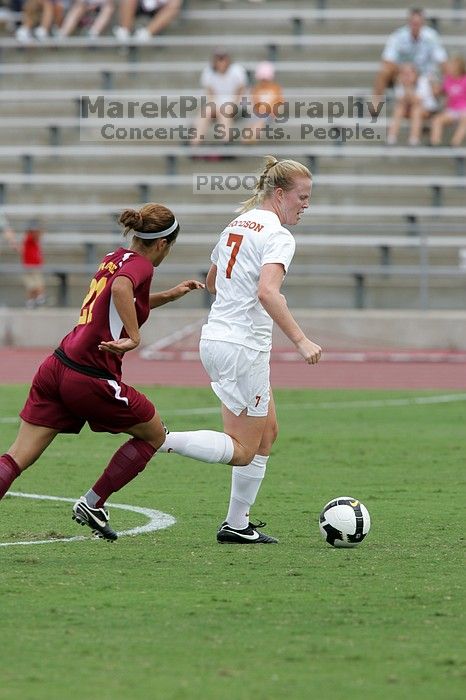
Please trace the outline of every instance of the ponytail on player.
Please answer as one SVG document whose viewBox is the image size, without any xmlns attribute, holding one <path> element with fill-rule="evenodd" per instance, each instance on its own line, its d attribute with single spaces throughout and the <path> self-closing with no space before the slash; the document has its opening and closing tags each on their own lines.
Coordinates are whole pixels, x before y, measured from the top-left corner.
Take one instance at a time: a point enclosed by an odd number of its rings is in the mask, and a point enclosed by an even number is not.
<svg viewBox="0 0 466 700">
<path fill-rule="evenodd" d="M 119 219 L 119 223 L 126 227 L 122 235 L 126 236 L 133 230 L 133 236 L 142 244 L 146 246 L 151 246 L 156 239 L 165 238 L 169 244 L 175 241 L 180 230 L 180 227 L 172 211 L 163 205 L 155 203 L 145 204 L 140 210 L 127 209 L 122 212 Z"/>
<path fill-rule="evenodd" d="M 280 161 L 272 156 L 266 156 L 264 167 L 258 178 L 253 195 L 248 199 L 241 203 L 241 207 L 236 211 L 243 213 L 261 205 L 264 200 L 272 195 L 275 189 L 280 188 L 287 191 L 293 189 L 295 177 L 309 177 L 312 181 L 312 175 L 310 171 L 307 167 L 296 161 L 287 159 Z"/>
</svg>

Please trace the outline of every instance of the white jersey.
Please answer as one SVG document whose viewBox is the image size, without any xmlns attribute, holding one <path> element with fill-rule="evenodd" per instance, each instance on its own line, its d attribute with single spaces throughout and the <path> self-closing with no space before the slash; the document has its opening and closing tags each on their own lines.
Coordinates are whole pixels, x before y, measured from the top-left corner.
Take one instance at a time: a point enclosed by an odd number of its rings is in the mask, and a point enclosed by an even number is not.
<svg viewBox="0 0 466 700">
<path fill-rule="evenodd" d="M 242 345 L 256 350 L 267 351 L 271 350 L 273 321 L 261 304 L 258 298 L 258 285 L 262 266 L 268 263 L 281 263 L 286 274 L 295 252 L 295 241 L 291 233 L 282 226 L 277 215 L 273 212 L 260 209 L 252 209 L 240 215 L 225 228 L 211 256 L 212 262 L 217 266 L 216 287 L 216 297 L 211 309 L 207 323 L 202 329 L 201 338 L 226 341 Z"/>
</svg>

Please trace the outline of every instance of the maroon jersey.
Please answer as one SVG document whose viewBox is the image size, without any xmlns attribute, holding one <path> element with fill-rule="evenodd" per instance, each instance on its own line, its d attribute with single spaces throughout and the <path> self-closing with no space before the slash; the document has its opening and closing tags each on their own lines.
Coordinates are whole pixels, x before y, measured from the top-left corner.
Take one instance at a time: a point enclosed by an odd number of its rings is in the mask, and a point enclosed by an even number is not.
<svg viewBox="0 0 466 700">
<path fill-rule="evenodd" d="M 134 296 L 138 324 L 139 328 L 147 319 L 150 311 L 149 300 L 150 287 L 154 269 L 151 262 L 135 252 L 121 247 L 114 252 L 107 254 L 103 259 L 90 285 L 89 291 L 84 299 L 77 325 L 62 341 L 60 346 L 70 360 L 86 367 L 93 367 L 108 373 L 119 380 L 121 376 L 122 358 L 112 353 L 98 350 L 101 341 L 116 340 L 123 337 L 128 337 L 111 295 L 111 285 L 117 276 L 126 276 L 133 282 Z"/>
</svg>

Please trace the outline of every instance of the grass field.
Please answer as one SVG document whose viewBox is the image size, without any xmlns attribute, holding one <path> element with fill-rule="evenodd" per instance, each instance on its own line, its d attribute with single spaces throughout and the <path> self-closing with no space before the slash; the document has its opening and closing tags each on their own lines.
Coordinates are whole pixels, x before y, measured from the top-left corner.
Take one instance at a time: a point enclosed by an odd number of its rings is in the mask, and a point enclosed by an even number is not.
<svg viewBox="0 0 466 700">
<path fill-rule="evenodd" d="M 208 465 L 170 455 L 157 456 L 142 475 L 114 497 L 114 502 L 158 509 L 177 518 L 174 526 L 149 534 L 122 538 L 115 544 L 92 540 L 36 545 L 0 547 L 0 699 L 17 700 L 72 698 L 183 700 L 295 700 L 323 697 L 335 700 L 351 698 L 425 700 L 451 700 L 466 697 L 464 594 L 464 501 L 466 401 L 413 404 L 412 396 L 434 396 L 429 392 L 276 391 L 281 430 L 253 516 L 268 521 L 267 531 L 281 539 L 278 546 L 219 546 L 214 534 L 226 511 L 229 492 L 229 467 Z M 123 438 L 84 432 L 80 437 L 60 436 L 36 465 L 14 484 L 15 491 L 76 498 L 91 485 Z M 0 505 L 0 543 L 84 534 L 70 519 L 70 504 L 6 497 Z M 356 496 L 369 507 L 373 530 L 356 550 L 335 550 L 323 543 L 316 523 L 321 508 L 332 496 Z M 146 388 L 171 429 L 221 427 L 215 397 L 207 390 Z M 17 427 L 6 419 L 16 414 L 25 397 L 26 387 L 0 387 L 1 451 L 9 447 Z M 120 530 L 147 522 L 141 514 L 113 509 L 112 525 Z"/>
</svg>

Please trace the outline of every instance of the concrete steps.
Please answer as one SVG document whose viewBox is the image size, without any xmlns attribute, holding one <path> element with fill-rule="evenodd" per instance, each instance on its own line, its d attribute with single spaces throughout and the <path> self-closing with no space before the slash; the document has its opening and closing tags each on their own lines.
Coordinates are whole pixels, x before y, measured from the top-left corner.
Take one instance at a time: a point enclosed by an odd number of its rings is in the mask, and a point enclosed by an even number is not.
<svg viewBox="0 0 466 700">
<path fill-rule="evenodd" d="M 318 7 L 319 3 L 306 0 L 264 2 L 261 21 L 225 20 L 227 9 L 244 10 L 245 18 L 251 6 L 243 0 L 223 6 L 219 1 L 188 2 L 189 10 L 219 10 L 214 20 L 184 19 L 173 23 L 158 45 L 137 48 L 138 61 L 167 62 L 184 61 L 193 64 L 168 74 L 155 66 L 153 71 L 139 72 L 135 62 L 134 73 L 116 72 L 111 83 L 115 90 L 158 95 L 168 90 L 188 95 L 199 90 L 200 66 L 209 60 L 213 44 L 189 46 L 189 38 L 208 34 L 216 37 L 216 43 L 229 42 L 232 34 L 245 36 L 244 44 L 231 47 L 234 58 L 252 65 L 270 56 L 270 44 L 280 44 L 279 37 L 285 35 L 288 44 L 279 47 L 278 61 L 353 61 L 378 63 L 385 36 L 404 22 L 396 19 L 347 19 L 305 20 L 302 26 L 303 45 L 298 47 L 291 21 L 278 22 L 269 15 L 276 7 L 294 12 Z M 354 184 L 358 175 L 458 175 L 458 163 L 451 157 L 416 157 L 416 148 L 404 159 L 389 150 L 364 156 L 340 157 L 337 148 L 318 159 L 312 206 L 329 206 L 332 214 L 309 216 L 295 233 L 310 235 L 341 231 L 345 223 L 353 227 L 348 235 L 369 234 L 380 225 L 406 236 L 405 222 L 396 216 L 357 216 L 357 206 L 431 206 L 432 193 L 428 187 L 371 187 Z M 134 58 L 134 51 L 124 47 L 80 48 L 71 44 L 64 48 L 3 46 L 0 36 L 0 49 L 5 71 L 0 63 L 0 118 L 73 118 L 77 115 L 76 95 L 92 91 L 100 94 L 103 85 L 102 70 L 86 71 L 86 64 L 103 62 L 126 63 Z M 65 232 L 81 227 L 101 233 L 120 230 L 115 220 L 108 214 L 85 218 L 86 207 L 107 204 L 118 210 L 125 202 L 138 206 L 140 194 L 135 186 L 114 182 L 111 187 L 62 184 L 7 187 L 7 205 L 26 205 L 40 213 L 40 206 L 69 203 L 82 206 L 82 217 L 43 216 L 45 229 Z M 34 159 L 35 174 L 99 174 L 111 176 L 165 174 L 166 164 L 163 146 L 144 143 L 140 149 L 153 148 L 153 158 L 127 155 L 110 158 L 46 155 Z M 327 96 L 368 94 L 374 76 L 370 70 L 279 70 L 276 77 L 288 88 L 293 87 L 301 98 L 320 90 Z M 291 305 L 352 308 L 355 301 L 355 279 L 350 275 L 288 276 L 287 291 Z M 365 278 L 366 304 L 381 307 L 419 305 L 419 279 L 386 274 Z M 380 248 L 375 246 L 364 248 L 298 247 L 295 263 L 305 265 L 380 265 Z M 256 172 L 261 164 L 261 157 L 247 152 L 229 161 L 191 161 L 189 151 L 177 161 L 178 174 Z M 163 184 L 151 189 L 154 200 L 185 205 L 200 203 L 227 204 L 232 211 L 243 196 L 196 195 L 188 185 L 174 189 Z M 465 277 L 446 279 L 431 279 L 430 302 L 433 308 L 464 307 Z M 0 146 L 31 144 L 48 145 L 50 137 L 47 127 L 32 124 L 27 128 L 11 125 L 0 130 Z M 8 64 L 68 63 L 81 62 L 84 69 L 72 73 L 8 74 Z M 170 258 L 171 263 L 193 263 L 193 273 L 209 263 L 210 246 L 176 245 Z M 225 214 L 180 216 L 185 236 L 200 231 L 218 232 L 225 223 Z M 61 247 L 55 244 L 45 247 L 47 262 L 86 262 L 84 245 Z M 7 276 L 0 280 L 0 301 L 22 305 L 23 292 L 21 279 Z M 455 40 L 464 51 L 466 23 L 443 20 L 440 28 L 447 44 Z M 458 248 L 429 250 L 431 264 L 454 267 L 459 263 Z M 392 248 L 390 255 L 394 265 L 417 265 L 420 251 L 415 248 Z M 375 9 L 371 0 L 327 0 L 326 7 L 333 10 Z M 79 306 L 88 283 L 87 275 L 72 275 L 69 279 L 71 303 Z M 443 191 L 443 206 L 465 207 L 465 190 L 452 187 Z M 448 234 L 461 228 L 462 219 L 433 220 L 424 224 Z M 1 172 L 20 173 L 24 164 L 18 156 L 0 157 Z M 60 129 L 62 145 L 79 145 L 79 132 L 71 127 Z M 339 186 L 319 183 L 319 175 L 348 175 L 348 181 Z M 57 280 L 51 276 L 48 282 L 50 301 L 58 300 Z M 26 224 L 29 214 L 11 217 L 19 233 Z M 347 220 L 338 213 L 342 206 L 356 207 L 356 215 Z M 379 40 L 364 42 L 351 41 L 353 35 L 380 36 Z M 162 288 L 179 280 L 169 275 L 155 282 Z M 406 2 L 395 0 L 386 9 L 406 11 Z M 438 0 L 434 10 L 452 8 L 452 0 Z M 181 35 L 186 37 L 186 45 L 163 45 Z M 2 249 L 2 262 L 13 262 L 16 256 Z M 290 132 L 295 146 L 300 132 L 298 124 Z M 98 243 L 95 255 L 107 253 L 106 245 Z M 46 95 L 48 91 L 61 91 L 58 100 Z M 6 99 L 10 90 L 23 91 L 14 98 Z M 261 34 L 261 41 L 247 38 Z"/>
</svg>

